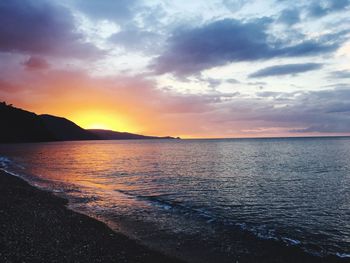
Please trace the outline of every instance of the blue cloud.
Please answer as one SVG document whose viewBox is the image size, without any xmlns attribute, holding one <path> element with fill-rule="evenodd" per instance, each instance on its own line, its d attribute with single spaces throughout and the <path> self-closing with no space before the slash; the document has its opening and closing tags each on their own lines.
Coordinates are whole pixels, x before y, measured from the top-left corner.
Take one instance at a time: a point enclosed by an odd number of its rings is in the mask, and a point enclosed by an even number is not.
<svg viewBox="0 0 350 263">
<path fill-rule="evenodd" d="M 282 11 L 278 19 L 278 21 L 288 25 L 293 25 L 300 22 L 300 14 L 298 9 L 286 9 Z"/>
<path fill-rule="evenodd" d="M 130 50 L 142 52 L 154 52 L 159 50 L 161 42 L 162 36 L 158 34 L 151 31 L 147 31 L 133 26 L 129 26 L 129 27 L 119 32 L 112 35 L 109 39 L 112 43 L 123 47 Z"/>
<path fill-rule="evenodd" d="M 279 57 L 293 57 L 310 56 L 328 53 L 338 49 L 343 39 L 344 34 L 334 34 L 320 38 L 316 40 L 303 40 L 296 44 L 283 43 L 267 33 L 269 25 L 271 24 L 272 20 L 268 18 L 263 18 L 244 22 L 233 19 L 226 19 L 213 22 L 197 28 L 183 28 L 176 30 L 168 40 L 168 44 L 163 54 L 156 58 L 152 67 L 158 74 L 169 73 L 173 73 L 179 76 L 191 75 L 206 69 L 227 64 L 233 62 L 264 60 Z"/>
<path fill-rule="evenodd" d="M 316 0 L 318 1 L 313 1 L 308 7 L 308 13 L 312 16 L 317 17 L 321 17 L 329 14 L 333 12 L 346 11 L 344 10 L 350 6 L 350 0 L 330 0 L 322 1 Z"/>
<path fill-rule="evenodd" d="M 344 70 L 340 71 L 335 71 L 330 74 L 331 77 L 336 78 L 342 79 L 349 78 L 350 78 L 350 71 Z"/>
<path fill-rule="evenodd" d="M 168 46 L 166 51 L 156 59 L 154 67 L 158 73 L 172 72 L 181 75 L 198 72 L 204 69 L 223 64 L 229 61 L 235 61 L 254 60 L 263 58 L 272 51 L 267 43 L 268 34 L 265 31 L 267 24 L 271 21 L 265 18 L 255 22 L 245 23 L 232 19 L 225 19 L 197 28 L 192 29 L 186 28 L 175 31 L 168 41 Z"/>
<path fill-rule="evenodd" d="M 273 66 L 262 69 L 251 74 L 248 76 L 251 78 L 266 77 L 271 76 L 288 75 L 292 75 L 305 72 L 316 70 L 322 68 L 322 64 L 316 63 L 307 63 L 303 64 L 289 64 Z"/>
<path fill-rule="evenodd" d="M 41 54 L 68 57 L 82 57 L 86 58 L 90 56 L 97 56 L 102 53 L 96 47 L 90 44 L 84 43 L 84 39 L 83 35 L 76 32 L 76 28 L 74 23 L 74 19 L 69 9 L 58 5 L 51 1 L 41 0 L 28 0 L 24 1 L 18 0 L 13 0 L 9 1 L 0 1 L 0 51 Z"/>
<path fill-rule="evenodd" d="M 98 0 L 74 0 L 73 3 L 78 9 L 86 14 L 90 17 L 97 19 L 106 19 L 115 21 L 119 23 L 121 22 L 130 20 L 135 14 L 134 12 L 134 8 L 139 1 L 137 0 L 102 0 L 104 1 Z"/>
</svg>

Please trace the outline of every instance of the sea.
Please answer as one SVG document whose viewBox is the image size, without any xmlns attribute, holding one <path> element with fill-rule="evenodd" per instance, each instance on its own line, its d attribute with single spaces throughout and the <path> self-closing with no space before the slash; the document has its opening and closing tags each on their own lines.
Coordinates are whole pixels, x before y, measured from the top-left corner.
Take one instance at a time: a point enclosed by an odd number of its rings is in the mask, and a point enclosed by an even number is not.
<svg viewBox="0 0 350 263">
<path fill-rule="evenodd" d="M 298 249 L 321 258 L 331 256 L 350 259 L 350 137 L 322 137 L 316 138 L 215 139 L 185 140 L 82 141 L 14 144 L 0 144 L 0 168 L 26 180 L 31 184 L 69 199 L 69 208 L 107 223 L 111 228 L 128 236 L 147 246 L 192 262 L 213 262 L 220 257 L 220 262 L 232 262 L 233 258 L 243 258 L 248 255 L 259 255 L 276 247 Z"/>
</svg>

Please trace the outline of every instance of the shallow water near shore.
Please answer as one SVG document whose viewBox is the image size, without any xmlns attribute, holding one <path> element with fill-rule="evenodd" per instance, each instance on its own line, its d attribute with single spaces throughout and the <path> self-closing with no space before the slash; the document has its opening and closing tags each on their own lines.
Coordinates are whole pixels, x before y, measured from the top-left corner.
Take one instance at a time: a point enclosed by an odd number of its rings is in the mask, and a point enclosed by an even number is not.
<svg viewBox="0 0 350 263">
<path fill-rule="evenodd" d="M 234 257 L 244 257 L 265 248 L 264 242 L 272 241 L 281 245 L 300 249 L 321 257 L 332 255 L 345 258 L 350 256 L 350 138 L 338 138 L 242 139 L 208 140 L 103 141 L 66 142 L 0 145 L 0 166 L 42 188 L 50 190 L 69 199 L 71 208 L 102 220 L 116 229 L 157 249 L 178 255 L 194 262 L 210 262 L 219 257 L 228 263 Z"/>
</svg>

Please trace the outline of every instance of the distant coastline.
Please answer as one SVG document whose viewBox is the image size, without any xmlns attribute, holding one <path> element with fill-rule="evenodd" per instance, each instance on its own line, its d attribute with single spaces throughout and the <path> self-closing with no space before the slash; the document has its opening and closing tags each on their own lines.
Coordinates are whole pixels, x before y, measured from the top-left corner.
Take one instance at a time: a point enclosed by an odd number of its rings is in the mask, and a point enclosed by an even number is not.
<svg viewBox="0 0 350 263">
<path fill-rule="evenodd" d="M 200 138 L 181 138 L 184 140 L 255 140 L 272 139 L 270 140 L 277 139 L 282 139 L 280 140 L 287 139 L 319 139 L 326 138 L 324 139 L 331 138 L 340 138 L 338 139 L 345 138 L 350 138 L 350 135 L 326 135 L 322 136 L 320 135 L 318 136 L 279 136 L 273 137 L 275 136 L 269 137 L 230 137 L 224 138 L 226 137 Z"/>
<path fill-rule="evenodd" d="M 65 118 L 45 114 L 41 115 L 38 115 L 32 112 L 17 108 L 2 101 L 0 104 L 0 117 L 2 128 L 0 131 L 0 143 L 40 142 L 59 141 L 92 140 L 124 140 L 157 139 L 180 139 L 179 137 L 175 138 L 176 137 L 167 136 L 163 137 L 142 135 L 125 132 L 120 132 L 108 130 L 90 130 L 82 128 L 73 122 Z"/>
</svg>

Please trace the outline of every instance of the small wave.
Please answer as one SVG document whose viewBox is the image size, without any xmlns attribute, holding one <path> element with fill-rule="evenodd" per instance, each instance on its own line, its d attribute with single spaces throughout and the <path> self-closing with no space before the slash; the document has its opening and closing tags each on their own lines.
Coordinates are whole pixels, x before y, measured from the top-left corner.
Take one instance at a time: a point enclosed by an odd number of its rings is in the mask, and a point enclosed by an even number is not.
<svg viewBox="0 0 350 263">
<path fill-rule="evenodd" d="M 40 189 L 55 192 L 55 190 L 48 187 L 46 187 L 42 184 L 39 182 L 45 182 L 45 180 L 41 178 L 37 178 L 33 179 L 33 177 L 29 175 L 22 171 L 18 172 L 18 168 L 21 168 L 19 169 L 24 171 L 25 167 L 13 161 L 9 158 L 2 156 L 0 156 L 0 170 L 4 171 L 6 173 L 19 178 L 27 182 L 31 185 Z"/>
<path fill-rule="evenodd" d="M 165 196 L 168 196 L 168 194 L 164 195 L 143 195 L 133 194 L 135 193 L 117 189 L 119 190 L 114 190 L 116 191 L 123 194 L 139 200 L 145 201 L 154 206 L 161 208 L 165 210 L 172 210 L 174 209 L 185 212 L 185 214 L 193 214 L 200 215 L 201 217 L 206 219 L 208 223 L 212 223 L 215 219 L 211 213 L 205 209 L 201 208 L 195 208 L 192 206 L 178 201 L 172 200 L 164 199 Z"/>
<path fill-rule="evenodd" d="M 246 223 L 238 223 L 231 219 L 225 218 L 221 218 L 214 214 L 210 211 L 204 208 L 198 208 L 191 205 L 180 202 L 174 200 L 170 200 L 164 199 L 164 195 L 154 195 L 150 196 L 138 195 L 131 192 L 117 189 L 116 191 L 136 199 L 148 202 L 152 205 L 165 210 L 174 210 L 179 211 L 185 215 L 198 217 L 202 219 L 208 224 L 217 224 L 229 227 L 234 227 L 243 231 L 246 231 L 261 239 L 270 240 L 280 241 L 288 244 L 289 245 L 299 245 L 301 242 L 297 240 L 285 237 L 286 238 L 282 238 L 277 236 L 274 229 L 270 229 L 265 225 L 253 226 Z"/>
<path fill-rule="evenodd" d="M 10 159 L 11 158 L 6 157 L 2 156 L 4 157 L 0 157 L 0 168 L 1 166 L 8 167 L 12 167 L 17 169 L 18 168 L 22 170 L 26 169 L 25 168 L 23 165 Z"/>
<path fill-rule="evenodd" d="M 346 253 L 341 253 L 337 252 L 336 255 L 337 257 L 344 258 L 350 258 L 350 254 Z"/>
<path fill-rule="evenodd" d="M 0 170 L 1 170 L 7 173 L 8 174 L 9 174 L 16 177 L 23 178 L 18 174 L 10 171 L 5 168 L 1 168 L 0 166 Z"/>
<path fill-rule="evenodd" d="M 270 229 L 267 225 L 249 226 L 246 223 L 245 225 L 245 229 L 242 229 L 249 232 L 253 234 L 257 237 L 261 239 L 267 240 L 271 240 L 280 241 L 281 239 L 276 234 L 274 229 Z"/>
<path fill-rule="evenodd" d="M 4 156 L 0 156 L 0 170 L 6 171 L 5 172 L 17 177 L 22 177 L 19 174 L 12 171 L 13 169 L 11 168 L 19 168 L 24 171 L 25 167 L 17 163 L 16 163 L 9 158 Z"/>
<path fill-rule="evenodd" d="M 320 257 L 325 256 L 320 251 L 307 249 L 301 240 L 299 240 L 293 237 L 280 235 L 277 230 L 270 227 L 264 224 L 260 225 L 256 225 L 245 222 L 238 222 L 232 219 L 227 218 L 223 218 L 204 208 L 198 208 L 186 203 L 168 199 L 164 197 L 169 195 L 140 195 L 124 190 L 114 190 L 123 194 L 139 200 L 144 201 L 158 208 L 168 211 L 176 211 L 181 213 L 186 216 L 201 218 L 205 223 L 218 225 L 231 228 L 232 227 L 238 230 L 249 233 L 259 239 L 266 240 L 272 240 L 286 245 L 287 246 L 300 247 L 304 251 L 309 254 Z M 336 256 L 342 258 L 350 258 L 350 254 L 344 253 L 336 253 Z"/>
<path fill-rule="evenodd" d="M 0 156 L 0 168 L 7 168 L 10 163 L 11 163 L 11 160 L 9 158 L 2 156 Z"/>
<path fill-rule="evenodd" d="M 296 245 L 300 245 L 301 243 L 301 241 L 294 239 L 286 237 L 282 237 L 281 239 L 286 243 L 289 245 L 291 245 L 295 246 Z"/>
</svg>

